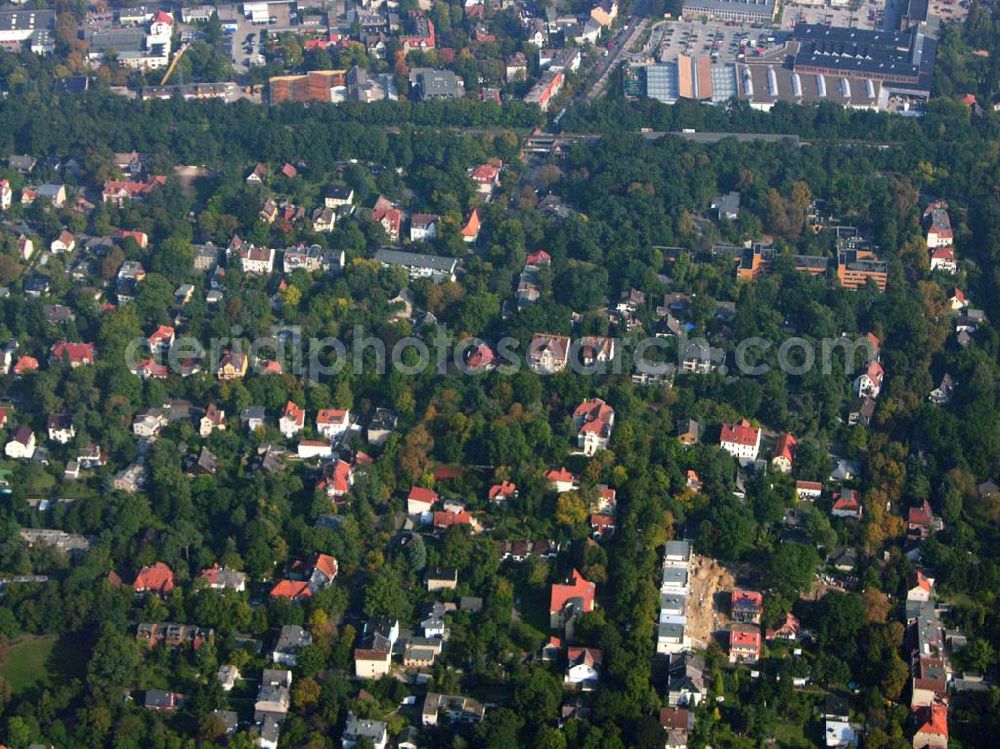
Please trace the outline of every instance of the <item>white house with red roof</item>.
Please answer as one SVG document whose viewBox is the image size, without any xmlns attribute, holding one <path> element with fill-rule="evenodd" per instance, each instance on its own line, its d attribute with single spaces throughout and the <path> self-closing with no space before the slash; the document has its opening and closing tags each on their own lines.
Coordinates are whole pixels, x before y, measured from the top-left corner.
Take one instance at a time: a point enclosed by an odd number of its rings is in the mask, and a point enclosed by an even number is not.
<svg viewBox="0 0 1000 749">
<path fill-rule="evenodd" d="M 970 303 L 966 295 L 963 290 L 957 287 L 953 287 L 950 291 L 948 300 L 951 308 L 954 311 L 959 311 L 968 307 Z"/>
<path fill-rule="evenodd" d="M 602 650 L 592 648 L 571 646 L 567 650 L 567 665 L 563 683 L 584 690 L 590 690 L 596 687 L 600 679 L 599 671 L 603 658 Z"/>
<path fill-rule="evenodd" d="M 171 347 L 175 339 L 175 330 L 172 326 L 164 325 L 159 325 L 147 338 L 147 343 L 152 351 L 166 351 Z"/>
<path fill-rule="evenodd" d="M 913 738 L 913 747 L 920 749 L 947 749 L 949 743 L 948 708 L 946 704 L 938 702 L 926 707 L 919 708 L 915 713 L 917 721 L 917 728 Z"/>
<path fill-rule="evenodd" d="M 491 195 L 495 188 L 499 187 L 500 179 L 501 166 L 493 163 L 477 165 L 471 172 L 471 179 L 476 184 L 476 188 L 479 193 L 486 196 Z"/>
<path fill-rule="evenodd" d="M 547 471 L 544 476 L 550 486 L 558 493 L 562 493 L 572 491 L 579 488 L 579 479 L 564 467 L 559 468 L 561 469 Z"/>
<path fill-rule="evenodd" d="M 432 511 L 440 496 L 432 489 L 423 487 L 413 486 L 410 491 L 407 497 L 407 514 L 423 514 Z"/>
<path fill-rule="evenodd" d="M 350 414 L 349 410 L 339 409 L 321 409 L 317 412 L 316 423 L 316 429 L 323 436 L 329 440 L 332 440 L 338 436 L 346 432 L 350 426 Z"/>
<path fill-rule="evenodd" d="M 784 433 L 779 438 L 775 444 L 771 456 L 771 466 L 782 473 L 790 473 L 793 465 L 795 453 L 797 449 L 797 440 L 791 433 Z"/>
<path fill-rule="evenodd" d="M 729 638 L 729 663 L 756 663 L 759 659 L 761 652 L 761 635 L 759 631 L 731 630 Z"/>
<path fill-rule="evenodd" d="M 954 250 L 950 247 L 939 247 L 931 252 L 930 259 L 930 271 L 940 270 L 946 273 L 953 275 L 958 272 L 958 268 Z"/>
<path fill-rule="evenodd" d="M 537 269 L 550 267 L 552 263 L 552 257 L 546 250 L 539 250 L 538 251 L 528 254 L 525 262 L 526 267 L 532 267 Z"/>
<path fill-rule="evenodd" d="M 317 490 L 325 492 L 334 502 L 348 493 L 353 485 L 353 472 L 350 464 L 342 460 L 325 463 L 322 467 L 320 480 L 316 486 Z"/>
<path fill-rule="evenodd" d="M 752 426 L 749 420 L 744 419 L 738 424 L 723 424 L 720 436 L 720 448 L 736 457 L 740 462 L 751 462 L 757 459 L 761 442 L 761 430 Z"/>
<path fill-rule="evenodd" d="M 163 597 L 175 587 L 174 574 L 170 567 L 160 561 L 153 565 L 142 567 L 137 574 L 132 586 L 137 593 L 151 592 Z"/>
<path fill-rule="evenodd" d="M 795 485 L 796 494 L 799 501 L 811 501 L 819 498 L 822 493 L 823 486 L 821 482 L 809 481 L 797 481 Z"/>
<path fill-rule="evenodd" d="M 172 33 L 174 20 L 170 14 L 161 10 L 154 15 L 149 28 L 150 35 L 156 37 L 161 37 L 163 36 L 170 37 Z"/>
<path fill-rule="evenodd" d="M 866 364 L 865 369 L 854 381 L 853 386 L 855 395 L 859 397 L 866 396 L 873 398 L 877 398 L 880 393 L 881 388 L 884 377 L 884 370 L 879 361 L 874 358 Z"/>
<path fill-rule="evenodd" d="M 241 267 L 244 273 L 253 274 L 266 275 L 272 273 L 274 268 L 275 254 L 275 249 L 268 247 L 258 247 L 252 244 L 246 244 L 239 251 L 239 255 Z"/>
<path fill-rule="evenodd" d="M 289 439 L 303 430 L 305 421 L 305 411 L 292 401 L 288 401 L 282 414 L 279 420 L 279 429 L 281 433 L 286 439 Z"/>
<path fill-rule="evenodd" d="M 381 225 L 390 241 L 396 244 L 399 240 L 403 217 L 403 212 L 384 196 L 380 195 L 377 200 L 372 210 L 371 216 L 373 221 Z"/>
<path fill-rule="evenodd" d="M 74 342 L 62 341 L 55 344 L 51 350 L 51 359 L 55 362 L 60 362 L 67 359 L 71 367 L 74 368 L 85 365 L 93 364 L 96 359 L 96 349 L 94 345 L 90 343 L 80 343 Z"/>
<path fill-rule="evenodd" d="M 554 629 L 562 628 L 575 617 L 583 613 L 593 612 L 596 587 L 594 583 L 586 580 L 578 570 L 574 569 L 569 579 L 565 583 L 552 584 L 550 595 L 550 627 Z"/>
<path fill-rule="evenodd" d="M 5 179 L 0 180 L 0 210 L 6 211 L 11 207 L 13 195 L 9 180 Z"/>
<path fill-rule="evenodd" d="M 931 600 L 934 580 L 926 576 L 918 570 L 915 574 L 911 575 L 907 580 L 907 601 L 927 602 Z"/>
<path fill-rule="evenodd" d="M 927 226 L 927 233 L 926 237 L 928 249 L 934 249 L 953 245 L 954 236 L 947 208 L 947 204 L 941 201 L 937 201 L 928 206 L 924 213 L 924 221 Z"/>
<path fill-rule="evenodd" d="M 594 455 L 598 450 L 606 449 L 613 429 L 615 413 L 613 408 L 601 399 L 597 398 L 585 401 L 576 408 L 573 415 L 574 423 L 578 436 L 578 447 L 588 456 Z"/>
</svg>

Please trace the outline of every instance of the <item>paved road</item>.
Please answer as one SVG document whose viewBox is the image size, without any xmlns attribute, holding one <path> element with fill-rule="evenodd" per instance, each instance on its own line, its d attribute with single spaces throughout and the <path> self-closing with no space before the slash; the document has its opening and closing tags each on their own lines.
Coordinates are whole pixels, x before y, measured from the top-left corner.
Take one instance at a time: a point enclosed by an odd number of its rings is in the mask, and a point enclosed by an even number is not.
<svg viewBox="0 0 1000 749">
<path fill-rule="evenodd" d="M 648 19 L 633 15 L 629 19 L 627 25 L 629 29 L 627 32 L 623 30 L 616 35 L 609 45 L 609 53 L 607 57 L 602 57 L 596 66 L 600 76 L 585 97 L 588 102 L 594 101 L 604 92 L 610 74 L 617 69 L 617 64 L 635 43 L 643 31 Z"/>
</svg>

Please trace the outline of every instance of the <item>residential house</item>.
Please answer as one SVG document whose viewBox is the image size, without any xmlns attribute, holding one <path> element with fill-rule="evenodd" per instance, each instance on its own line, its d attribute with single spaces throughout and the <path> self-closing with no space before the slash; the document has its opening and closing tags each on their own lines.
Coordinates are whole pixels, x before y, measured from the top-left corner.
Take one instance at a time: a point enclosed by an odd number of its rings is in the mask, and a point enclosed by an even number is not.
<svg viewBox="0 0 1000 749">
<path fill-rule="evenodd" d="M 471 170 L 470 177 L 476 186 L 477 192 L 485 196 L 489 197 L 500 184 L 500 178 L 501 166 L 494 163 L 488 163 L 486 164 L 480 164 Z"/>
<path fill-rule="evenodd" d="M 562 493 L 574 490 L 579 488 L 579 479 L 564 467 L 562 467 L 558 470 L 550 470 L 545 473 L 545 478 L 551 487 L 558 493 Z"/>
<path fill-rule="evenodd" d="M 569 579 L 563 583 L 559 583 L 551 585 L 550 602 L 550 628 L 559 629 L 564 627 L 574 618 L 583 613 L 588 613 L 594 610 L 595 584 L 586 580 L 578 571 L 574 569 Z"/>
<path fill-rule="evenodd" d="M 928 602 L 931 600 L 934 580 L 925 576 L 920 570 L 907 578 L 907 601 Z"/>
<path fill-rule="evenodd" d="M 253 432 L 264 427 L 266 422 L 264 406 L 249 406 L 241 412 L 240 420 L 243 427 L 249 432 Z"/>
<path fill-rule="evenodd" d="M 262 674 L 260 687 L 254 705 L 254 722 L 263 723 L 269 717 L 280 723 L 284 718 L 290 708 L 291 702 L 290 688 L 292 681 L 292 671 L 281 669 L 264 669 Z"/>
<path fill-rule="evenodd" d="M 578 340 L 581 361 L 584 366 L 590 367 L 599 363 L 606 363 L 612 361 L 615 355 L 615 339 L 603 336 L 585 336 Z"/>
<path fill-rule="evenodd" d="M 604 28 L 610 27 L 618 16 L 618 4 L 617 0 L 604 0 L 590 10 L 590 18 L 600 26 Z"/>
<path fill-rule="evenodd" d="M 286 405 L 283 413 L 279 420 L 279 429 L 284 438 L 289 439 L 300 432 L 304 429 L 305 411 L 292 401 L 288 401 Z"/>
<path fill-rule="evenodd" d="M 761 653 L 761 636 L 759 631 L 731 630 L 729 634 L 729 663 L 755 663 L 759 660 Z"/>
<path fill-rule="evenodd" d="M 422 487 L 412 486 L 407 498 L 407 514 L 422 514 L 432 511 L 440 496 L 434 490 Z"/>
<path fill-rule="evenodd" d="M 137 574 L 132 586 L 136 593 L 150 592 L 164 598 L 175 587 L 173 571 L 165 564 L 157 561 L 154 565 L 142 567 Z"/>
<path fill-rule="evenodd" d="M 351 466 L 343 460 L 325 462 L 321 468 L 321 477 L 316 486 L 317 490 L 325 492 L 330 499 L 336 504 L 341 503 L 343 498 L 350 490 L 353 485 L 354 478 Z"/>
<path fill-rule="evenodd" d="M 312 637 L 310 633 L 298 625 L 283 625 L 272 653 L 272 663 L 294 667 L 298 662 L 298 656 L 302 649 L 312 644 Z"/>
<path fill-rule="evenodd" d="M 926 239 L 928 248 L 932 250 L 952 246 L 954 239 L 954 235 L 947 209 L 947 204 L 940 200 L 931 204 L 924 212 L 923 217 L 927 230 Z"/>
<path fill-rule="evenodd" d="M 790 473 L 793 466 L 794 458 L 798 443 L 795 437 L 789 433 L 784 433 L 779 438 L 772 451 L 771 458 L 771 466 L 782 473 Z"/>
<path fill-rule="evenodd" d="M 168 419 L 161 409 L 150 408 L 137 414 L 133 421 L 132 426 L 133 433 L 142 438 L 149 438 L 158 435 L 161 429 L 168 423 Z"/>
<path fill-rule="evenodd" d="M 672 655 L 668 671 L 668 684 L 667 688 L 668 704 L 673 707 L 684 706 L 695 706 L 704 699 L 707 693 L 704 677 L 705 666 L 702 656 L 688 652 Z"/>
<path fill-rule="evenodd" d="M 243 379 L 248 371 L 248 358 L 246 354 L 227 350 L 221 356 L 217 372 L 217 377 L 221 380 L 225 381 Z"/>
<path fill-rule="evenodd" d="M 917 728 L 914 734 L 912 742 L 914 749 L 947 749 L 949 742 L 948 713 L 948 705 L 941 703 L 935 703 L 928 707 L 919 708 L 915 713 Z"/>
<path fill-rule="evenodd" d="M 737 589 L 731 592 L 731 618 L 738 622 L 759 624 L 763 610 L 763 597 L 761 593 L 754 591 L 741 590 Z"/>
<path fill-rule="evenodd" d="M 573 416 L 574 426 L 577 430 L 578 446 L 586 456 L 594 455 L 598 450 L 606 449 L 613 429 L 615 412 L 613 408 L 602 400 L 596 398 L 584 402 L 575 409 Z"/>
<path fill-rule="evenodd" d="M 49 441 L 61 444 L 67 444 L 75 437 L 76 433 L 72 418 L 69 414 L 49 414 L 47 418 L 47 429 Z"/>
<path fill-rule="evenodd" d="M 74 235 L 65 229 L 60 232 L 59 236 L 50 243 L 50 251 L 55 254 L 72 252 L 76 247 L 76 241 Z"/>
<path fill-rule="evenodd" d="M 237 592 L 244 592 L 246 585 L 246 574 L 224 566 L 220 567 L 217 562 L 213 566 L 204 570 L 200 574 L 199 579 L 203 581 L 208 588 L 214 590 L 231 590 Z"/>
<path fill-rule="evenodd" d="M 597 649 L 584 647 L 569 647 L 567 651 L 567 663 L 566 672 L 563 680 L 565 684 L 584 690 L 594 689 L 599 681 L 599 672 L 603 657 L 602 651 Z"/>
<path fill-rule="evenodd" d="M 797 481 L 795 485 L 796 494 L 798 501 L 812 501 L 817 499 L 821 496 L 823 486 L 821 482 L 805 481 Z"/>
<path fill-rule="evenodd" d="M 833 493 L 833 504 L 831 512 L 834 517 L 838 517 L 856 519 L 861 519 L 863 512 L 863 508 L 860 502 L 857 491 L 853 489 L 846 489 Z"/>
<path fill-rule="evenodd" d="M 171 713 L 178 708 L 183 700 L 183 696 L 173 692 L 156 689 L 151 689 L 145 691 L 144 704 L 145 708 L 154 712 Z"/>
<path fill-rule="evenodd" d="M 351 206 L 353 203 L 354 193 L 352 188 L 344 186 L 335 186 L 328 188 L 324 198 L 324 206 L 335 209 L 340 207 Z"/>
<path fill-rule="evenodd" d="M 776 628 L 766 630 L 766 639 L 771 640 L 784 640 L 793 641 L 797 640 L 800 634 L 801 628 L 799 620 L 789 611 L 785 616 L 785 621 Z"/>
<path fill-rule="evenodd" d="M 163 644 L 166 648 L 188 647 L 196 650 L 204 643 L 214 643 L 215 634 L 213 629 L 184 624 L 170 623 L 140 623 L 137 628 L 137 639 L 150 647 Z"/>
<path fill-rule="evenodd" d="M 677 435 L 678 439 L 682 445 L 687 446 L 698 444 L 700 433 L 700 424 L 696 421 L 692 419 L 684 420 L 679 426 Z"/>
<path fill-rule="evenodd" d="M 478 239 L 481 228 L 481 218 L 477 207 L 474 207 L 467 217 L 460 230 L 460 235 L 465 243 L 475 243 Z"/>
<path fill-rule="evenodd" d="M 269 247 L 257 247 L 252 244 L 246 244 L 239 250 L 239 255 L 241 267 L 244 273 L 253 274 L 260 274 L 267 275 L 272 273 L 274 268 L 275 250 Z"/>
<path fill-rule="evenodd" d="M 488 501 L 500 504 L 505 503 L 512 499 L 517 497 L 517 486 L 512 482 L 504 480 L 499 483 L 492 485 L 488 491 Z"/>
<path fill-rule="evenodd" d="M 96 349 L 94 344 L 61 341 L 52 346 L 50 359 L 53 363 L 68 362 L 71 368 L 93 364 L 96 359 Z"/>
<path fill-rule="evenodd" d="M 928 394 L 928 399 L 932 404 L 940 406 L 948 404 L 952 399 L 956 387 L 956 383 L 949 373 L 945 373 L 942 378 L 938 386 Z"/>
<path fill-rule="evenodd" d="M 469 697 L 458 695 L 445 695 L 432 692 L 427 692 L 421 713 L 421 725 L 426 726 L 437 726 L 442 715 L 449 724 L 477 724 L 483 721 L 486 709 L 482 703 Z"/>
<path fill-rule="evenodd" d="M 533 335 L 527 355 L 527 360 L 530 368 L 534 371 L 541 374 L 552 374 L 563 371 L 567 366 L 570 344 L 570 340 L 567 336 L 543 333 Z"/>
<path fill-rule="evenodd" d="M 432 592 L 439 590 L 453 590 L 457 587 L 458 577 L 458 571 L 454 568 L 435 567 L 428 571 L 425 576 L 425 585 L 427 590 Z"/>
<path fill-rule="evenodd" d="M 870 396 L 866 395 L 855 399 L 850 406 L 848 412 L 848 426 L 854 426 L 859 425 L 868 426 L 871 422 L 876 405 L 875 399 Z"/>
<path fill-rule="evenodd" d="M 319 409 L 316 418 L 316 429 L 322 436 L 328 440 L 333 440 L 347 431 L 350 426 L 350 414 L 349 410 L 336 409 Z"/>
<path fill-rule="evenodd" d="M 234 688 L 236 683 L 240 678 L 240 672 L 238 668 L 231 664 L 225 664 L 220 666 L 217 672 L 217 678 L 224 692 L 229 692 Z"/>
<path fill-rule="evenodd" d="M 359 719 L 353 712 L 349 712 L 341 740 L 342 749 L 353 749 L 362 741 L 366 741 L 375 749 L 386 749 L 388 741 L 387 724 L 382 721 L 367 719 Z"/>
<path fill-rule="evenodd" d="M 207 438 L 215 431 L 226 431 L 226 423 L 225 412 L 221 409 L 213 402 L 208 405 L 204 414 L 199 421 L 199 435 L 203 438 Z"/>
<path fill-rule="evenodd" d="M 172 326 L 160 325 L 146 338 L 149 347 L 152 352 L 164 352 L 168 351 L 175 341 L 175 330 Z"/>
<path fill-rule="evenodd" d="M 390 242 L 394 244 L 399 241 L 400 233 L 403 217 L 402 211 L 394 204 L 385 197 L 380 194 L 372 210 L 371 217 L 374 222 L 380 224 L 385 232 Z"/>
<path fill-rule="evenodd" d="M 381 446 L 395 430 L 397 425 L 398 417 L 393 411 L 383 408 L 377 408 L 367 427 L 366 433 L 366 437 L 369 444 L 377 446 Z"/>
<path fill-rule="evenodd" d="M 929 502 L 925 499 L 919 507 L 909 507 L 907 516 L 908 528 L 908 536 L 912 539 L 918 541 L 926 540 L 932 531 L 943 529 L 943 524 L 940 519 L 934 516 Z"/>
<path fill-rule="evenodd" d="M 411 217 L 410 226 L 410 242 L 420 242 L 435 239 L 438 235 L 437 227 L 441 217 L 435 214 L 416 213 Z"/>
<path fill-rule="evenodd" d="M 5 455 L 10 458 L 15 459 L 30 459 L 34 456 L 36 448 L 36 440 L 35 435 L 31 428 L 25 425 L 21 425 L 17 429 L 10 440 L 5 444 Z"/>
<path fill-rule="evenodd" d="M 734 221 L 738 218 L 739 214 L 741 196 L 739 192 L 731 191 L 726 194 L 713 197 L 711 203 L 710 208 L 715 211 L 720 221 L 725 220 Z"/>
<path fill-rule="evenodd" d="M 958 271 L 958 266 L 954 251 L 951 247 L 941 247 L 932 251 L 930 257 L 930 268 L 931 272 L 938 270 L 954 276 Z"/>
<path fill-rule="evenodd" d="M 950 292 L 948 300 L 952 311 L 960 311 L 968 307 L 970 303 L 964 292 L 959 287 L 953 287 Z"/>
<path fill-rule="evenodd" d="M 738 459 L 741 463 L 752 462 L 757 458 L 759 452 L 761 440 L 761 430 L 752 426 L 748 420 L 744 419 L 738 424 L 723 424 L 720 437 L 720 447 Z"/>
</svg>

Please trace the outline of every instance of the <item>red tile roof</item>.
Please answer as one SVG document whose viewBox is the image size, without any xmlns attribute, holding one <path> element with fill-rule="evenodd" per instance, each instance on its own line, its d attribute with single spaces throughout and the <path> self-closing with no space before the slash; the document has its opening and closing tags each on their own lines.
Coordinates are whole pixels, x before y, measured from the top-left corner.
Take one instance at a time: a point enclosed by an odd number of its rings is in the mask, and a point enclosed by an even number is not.
<svg viewBox="0 0 1000 749">
<path fill-rule="evenodd" d="M 465 510 L 456 513 L 445 511 L 435 511 L 433 517 L 433 526 L 436 528 L 447 528 L 456 525 L 471 525 L 471 515 Z"/>
<path fill-rule="evenodd" d="M 787 459 L 790 463 L 794 460 L 794 456 L 797 449 L 797 440 L 791 433 L 785 433 L 779 439 L 775 445 L 772 455 L 772 460 L 782 456 Z"/>
<path fill-rule="evenodd" d="M 62 360 L 65 355 L 69 360 L 71 364 L 81 364 L 92 363 L 96 357 L 96 350 L 93 344 L 62 341 L 57 343 L 53 346 L 51 352 L 54 359 Z"/>
<path fill-rule="evenodd" d="M 292 401 L 288 401 L 282 416 L 292 420 L 301 427 L 304 425 L 305 415 L 305 411 Z"/>
<path fill-rule="evenodd" d="M 928 708 L 923 708 L 917 711 L 918 719 L 920 722 L 920 726 L 917 730 L 916 734 L 929 734 L 941 736 L 945 738 L 949 737 L 948 720 L 948 709 L 946 705 L 938 703 L 934 703 Z"/>
<path fill-rule="evenodd" d="M 488 499 L 492 500 L 507 499 L 511 497 L 517 490 L 516 484 L 505 480 L 498 484 L 493 485 L 488 492 Z"/>
<path fill-rule="evenodd" d="M 439 499 L 439 495 L 433 490 L 428 488 L 413 486 L 408 495 L 407 499 L 432 504 Z"/>
<path fill-rule="evenodd" d="M 172 570 L 165 564 L 160 561 L 151 566 L 145 566 L 141 568 L 133 584 L 133 588 L 138 592 L 148 591 L 163 594 L 170 592 L 174 587 L 174 576 Z"/>
<path fill-rule="evenodd" d="M 723 424 L 720 437 L 720 442 L 751 446 L 756 444 L 759 434 L 759 430 L 751 426 L 750 422 L 745 419 L 738 424 Z"/>
<path fill-rule="evenodd" d="M 569 601 L 576 598 L 583 599 L 583 612 L 589 612 L 593 610 L 595 592 L 596 588 L 595 584 L 586 580 L 578 570 L 574 569 L 569 583 L 555 584 L 551 585 L 550 604 L 550 613 L 561 612 Z"/>
<path fill-rule="evenodd" d="M 307 582 L 303 581 L 281 580 L 271 589 L 270 594 L 270 598 L 286 598 L 290 599 L 307 598 L 312 596 L 312 592 L 309 588 Z"/>
</svg>

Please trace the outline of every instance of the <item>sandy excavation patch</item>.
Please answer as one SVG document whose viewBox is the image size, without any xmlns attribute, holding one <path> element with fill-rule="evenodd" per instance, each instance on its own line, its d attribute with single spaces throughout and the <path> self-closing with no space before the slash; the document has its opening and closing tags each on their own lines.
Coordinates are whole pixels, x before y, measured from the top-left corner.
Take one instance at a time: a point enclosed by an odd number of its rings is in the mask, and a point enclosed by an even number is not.
<svg viewBox="0 0 1000 749">
<path fill-rule="evenodd" d="M 733 573 L 713 558 L 696 555 L 692 555 L 687 627 L 693 646 L 702 647 L 708 644 L 714 632 L 728 628 L 729 623 L 728 610 L 728 593 L 736 587 Z"/>
</svg>

